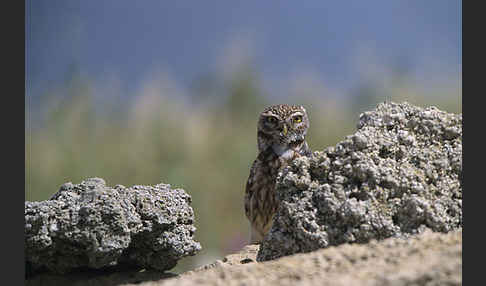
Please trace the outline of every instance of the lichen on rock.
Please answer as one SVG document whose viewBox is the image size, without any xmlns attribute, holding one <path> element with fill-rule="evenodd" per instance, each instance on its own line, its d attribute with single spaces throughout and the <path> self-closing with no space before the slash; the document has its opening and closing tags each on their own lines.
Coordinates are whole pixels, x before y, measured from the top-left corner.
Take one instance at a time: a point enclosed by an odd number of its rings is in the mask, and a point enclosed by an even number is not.
<svg viewBox="0 0 486 286">
<path fill-rule="evenodd" d="M 113 188 L 106 186 L 105 181 L 99 178 L 90 178 L 78 184 L 66 183 L 49 200 L 38 202 L 25 202 L 25 247 L 27 272 L 35 272 L 45 270 L 56 273 L 64 273 L 77 269 L 97 269 L 113 266 L 130 266 L 155 269 L 163 271 L 173 268 L 181 257 L 196 254 L 201 248 L 200 243 L 194 240 L 194 213 L 190 206 L 191 198 L 183 189 L 173 189 L 167 184 L 160 184 L 153 186 L 134 186 L 129 189 L 119 184 Z"/>
<path fill-rule="evenodd" d="M 422 108 L 406 103 L 398 104 L 390 102 L 379 104 L 376 110 L 362 113 L 355 134 L 348 136 L 336 145 L 314 153 L 311 157 L 302 157 L 295 160 L 279 174 L 277 181 L 277 194 L 280 204 L 269 234 L 264 238 L 257 257 L 259 262 L 301 252 L 309 252 L 320 248 L 347 243 L 365 243 L 373 239 L 382 239 L 390 237 L 407 237 L 428 230 L 445 233 L 462 227 L 462 115 L 447 113 L 434 107 Z"/>
</svg>

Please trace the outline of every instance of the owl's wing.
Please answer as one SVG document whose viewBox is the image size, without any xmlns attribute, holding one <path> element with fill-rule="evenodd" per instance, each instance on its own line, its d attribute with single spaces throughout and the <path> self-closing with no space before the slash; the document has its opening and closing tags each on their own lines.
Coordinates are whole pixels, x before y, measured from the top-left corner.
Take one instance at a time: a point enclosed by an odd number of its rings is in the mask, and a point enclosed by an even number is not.
<svg viewBox="0 0 486 286">
<path fill-rule="evenodd" d="M 246 185 L 244 201 L 245 214 L 250 221 L 252 221 L 251 210 L 251 199 L 253 195 L 255 187 L 256 173 L 257 166 L 258 162 L 258 157 L 253 163 L 250 172 Z"/>
</svg>

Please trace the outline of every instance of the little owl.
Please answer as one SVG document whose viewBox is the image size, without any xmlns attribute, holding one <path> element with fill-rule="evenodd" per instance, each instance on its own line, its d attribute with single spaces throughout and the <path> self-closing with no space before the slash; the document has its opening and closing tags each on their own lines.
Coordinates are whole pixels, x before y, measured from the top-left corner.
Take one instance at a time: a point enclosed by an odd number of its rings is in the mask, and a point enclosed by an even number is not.
<svg viewBox="0 0 486 286">
<path fill-rule="evenodd" d="M 266 107 L 260 115 L 257 128 L 258 155 L 251 168 L 249 177 L 247 181 L 244 201 L 245 213 L 251 225 L 250 234 L 250 243 L 260 243 L 269 230 L 272 224 L 272 220 L 278 206 L 278 202 L 275 193 L 275 185 L 277 176 L 280 170 L 287 166 L 294 158 L 301 156 L 308 156 L 312 153 L 305 139 L 306 134 L 309 127 L 309 120 L 306 111 L 303 106 L 293 106 L 283 104 Z"/>
</svg>

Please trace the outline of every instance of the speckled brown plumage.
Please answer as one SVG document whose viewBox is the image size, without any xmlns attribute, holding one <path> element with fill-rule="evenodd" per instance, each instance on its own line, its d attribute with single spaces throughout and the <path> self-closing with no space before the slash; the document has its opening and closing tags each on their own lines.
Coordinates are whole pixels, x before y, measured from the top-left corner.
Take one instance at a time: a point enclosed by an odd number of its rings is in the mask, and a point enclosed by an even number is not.
<svg viewBox="0 0 486 286">
<path fill-rule="evenodd" d="M 305 109 L 301 106 L 294 106 L 282 104 L 266 107 L 260 115 L 257 129 L 258 155 L 251 168 L 249 177 L 246 185 L 245 200 L 245 213 L 251 224 L 250 239 L 250 243 L 259 243 L 268 232 L 272 224 L 272 220 L 278 206 L 275 194 L 275 185 L 276 179 L 280 170 L 287 166 L 289 162 L 299 156 L 309 156 L 311 152 L 305 139 L 306 132 L 309 126 L 309 120 Z"/>
</svg>

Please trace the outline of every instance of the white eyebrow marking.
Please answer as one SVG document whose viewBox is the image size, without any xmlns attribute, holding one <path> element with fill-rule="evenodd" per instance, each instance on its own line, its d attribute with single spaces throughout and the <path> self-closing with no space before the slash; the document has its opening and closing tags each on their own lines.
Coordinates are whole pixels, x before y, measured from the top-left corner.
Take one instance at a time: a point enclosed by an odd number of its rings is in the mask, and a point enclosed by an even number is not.
<svg viewBox="0 0 486 286">
<path fill-rule="evenodd" d="M 266 117 L 270 116 L 278 118 L 279 120 L 281 119 L 280 116 L 279 116 L 276 114 L 275 114 L 270 111 L 269 112 L 263 113 L 262 112 L 261 116 Z"/>
</svg>

